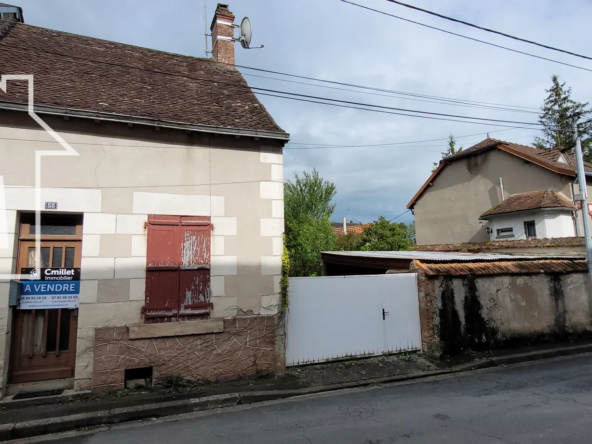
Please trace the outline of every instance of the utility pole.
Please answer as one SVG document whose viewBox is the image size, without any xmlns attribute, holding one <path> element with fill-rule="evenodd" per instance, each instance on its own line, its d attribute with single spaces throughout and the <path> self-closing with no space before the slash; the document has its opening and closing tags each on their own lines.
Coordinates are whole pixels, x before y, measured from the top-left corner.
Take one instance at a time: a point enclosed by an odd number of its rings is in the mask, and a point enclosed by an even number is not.
<svg viewBox="0 0 592 444">
<path fill-rule="evenodd" d="M 575 157 L 576 159 L 577 175 L 580 193 L 575 195 L 575 200 L 580 202 L 581 207 L 585 241 L 587 262 L 588 266 L 588 273 L 590 285 L 591 297 L 592 297 L 592 234 L 590 224 L 590 219 L 588 214 L 587 191 L 587 186 L 580 138 L 578 133 L 577 124 L 574 124 L 574 133 L 576 137 Z M 592 308 L 592 299 L 591 300 L 591 310 Z"/>
</svg>

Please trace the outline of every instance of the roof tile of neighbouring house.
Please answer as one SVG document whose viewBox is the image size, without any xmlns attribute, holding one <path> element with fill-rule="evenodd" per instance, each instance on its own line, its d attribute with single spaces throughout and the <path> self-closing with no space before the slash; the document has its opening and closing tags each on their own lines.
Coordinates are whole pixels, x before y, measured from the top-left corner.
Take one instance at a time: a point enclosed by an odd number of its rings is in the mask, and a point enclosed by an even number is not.
<svg viewBox="0 0 592 444">
<path fill-rule="evenodd" d="M 229 128 L 261 133 L 270 137 L 286 139 L 287 135 L 275 122 L 258 100 L 238 70 L 209 59 L 190 57 L 22 24 L 3 24 L 0 33 L 0 52 L 2 56 L 1 74 L 33 74 L 35 83 L 35 105 L 128 118 L 213 128 Z M 0 102 L 22 105 L 27 104 L 27 84 L 23 81 L 11 81 L 6 94 L 0 93 Z"/>
<path fill-rule="evenodd" d="M 501 145 L 526 156 L 533 158 L 533 160 L 541 162 L 540 164 L 555 169 L 566 169 L 575 172 L 575 160 L 573 155 L 565 154 L 563 157 L 564 161 L 560 161 L 561 154 L 561 150 L 557 148 L 549 149 L 545 149 L 513 143 L 491 138 L 488 138 L 469 148 L 444 159 L 446 161 L 452 161 L 490 150 Z M 586 170 L 592 171 L 592 164 L 585 163 Z"/>
<path fill-rule="evenodd" d="M 347 224 L 347 234 L 355 233 L 358 234 L 363 234 L 366 228 L 370 226 L 370 223 L 361 223 L 357 224 Z M 334 232 L 337 236 L 341 236 L 344 234 L 343 225 L 342 223 L 332 223 Z"/>
<path fill-rule="evenodd" d="M 557 208 L 564 208 L 572 210 L 578 209 L 573 203 L 563 195 L 554 190 L 542 190 L 533 192 L 516 194 L 509 197 L 505 200 L 491 209 L 481 215 L 480 218 L 488 218 L 492 216 L 521 211 Z"/>
<path fill-rule="evenodd" d="M 512 261 L 480 262 L 462 262 L 456 263 L 434 262 L 431 263 L 426 261 L 414 260 L 415 265 L 428 276 L 456 276 L 479 275 L 500 275 L 554 273 L 562 273 L 587 272 L 587 264 L 585 259 L 558 259 L 553 259 L 520 260 Z"/>
<path fill-rule="evenodd" d="M 563 248 L 584 247 L 584 237 L 567 237 L 565 238 L 546 238 L 515 240 L 509 240 L 485 242 L 480 242 L 453 244 L 417 245 L 414 249 L 415 251 L 438 252 L 461 252 L 476 253 L 504 249 L 537 248 L 537 249 L 552 248 Z"/>
</svg>

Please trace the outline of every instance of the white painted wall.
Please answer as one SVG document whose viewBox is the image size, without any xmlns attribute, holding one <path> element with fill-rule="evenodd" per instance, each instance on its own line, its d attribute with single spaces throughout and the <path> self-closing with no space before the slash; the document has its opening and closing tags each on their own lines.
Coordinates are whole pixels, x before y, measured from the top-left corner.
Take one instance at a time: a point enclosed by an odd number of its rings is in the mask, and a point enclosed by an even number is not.
<svg viewBox="0 0 592 444">
<path fill-rule="evenodd" d="M 405 274 L 360 276 L 335 276 L 304 278 L 289 278 L 290 297 L 287 330 L 286 365 L 294 365 L 331 360 L 348 356 L 376 355 L 400 351 L 421 349 L 421 335 L 416 274 L 406 272 Z M 383 321 L 383 308 L 386 312 Z"/>
<path fill-rule="evenodd" d="M 570 237 L 575 236 L 575 227 L 571 211 L 557 211 L 539 210 L 537 211 L 526 211 L 512 214 L 495 216 L 490 219 L 487 225 L 491 229 L 490 238 L 491 241 L 504 240 L 519 240 L 526 239 L 524 227 L 524 222 L 529 221 L 535 221 L 537 238 L 545 238 Z M 513 228 L 514 237 L 508 238 L 498 238 L 496 230 L 504 228 Z"/>
</svg>

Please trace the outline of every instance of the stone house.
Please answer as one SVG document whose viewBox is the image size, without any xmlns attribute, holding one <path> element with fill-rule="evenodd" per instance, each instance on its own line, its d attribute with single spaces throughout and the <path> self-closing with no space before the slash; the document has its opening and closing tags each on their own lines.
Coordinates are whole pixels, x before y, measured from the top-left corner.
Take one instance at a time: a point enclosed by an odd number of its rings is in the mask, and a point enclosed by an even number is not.
<svg viewBox="0 0 592 444">
<path fill-rule="evenodd" d="M 220 3 L 212 23 L 213 59 L 204 59 L 168 53 L 12 22 L 0 25 L 1 78 L 0 107 L 0 178 L 4 184 L 0 199 L 0 269 L 0 384 L 2 395 L 50 389 L 105 390 L 123 389 L 127 380 L 178 375 L 196 380 L 223 380 L 283 371 L 283 345 L 277 340 L 283 225 L 283 147 L 290 137 L 274 122 L 234 65 L 233 14 Z M 25 74 L 33 79 L 9 77 Z M 28 109 L 32 97 L 35 112 Z"/>
<path fill-rule="evenodd" d="M 542 192 L 550 189 L 565 197 L 573 204 L 575 193 L 579 191 L 576 182 L 576 170 L 574 157 L 563 153 L 558 149 L 546 150 L 488 138 L 474 146 L 444 159 L 408 204 L 415 216 L 417 244 L 453 244 L 489 241 L 492 228 L 487 220 L 482 220 L 481 216 L 504 201 L 508 197 L 519 193 Z M 581 221 L 573 220 L 572 224 L 575 228 L 576 234 L 580 235 Z M 586 171 L 592 173 L 592 165 L 585 164 Z M 556 230 L 547 237 L 558 237 Z M 588 186 L 588 192 L 592 192 L 592 187 Z"/>
</svg>

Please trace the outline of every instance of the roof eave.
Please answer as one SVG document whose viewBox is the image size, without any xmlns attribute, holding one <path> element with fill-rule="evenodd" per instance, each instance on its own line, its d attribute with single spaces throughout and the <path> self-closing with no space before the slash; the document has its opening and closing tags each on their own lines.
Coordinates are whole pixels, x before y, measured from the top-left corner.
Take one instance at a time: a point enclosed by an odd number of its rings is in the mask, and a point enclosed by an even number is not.
<svg viewBox="0 0 592 444">
<path fill-rule="evenodd" d="M 501 143 L 496 146 L 500 149 L 537 165 L 556 173 L 573 177 L 576 177 L 576 171 L 567 168 L 563 168 L 556 166 L 552 166 L 545 163 L 536 158 L 536 157 L 525 154 L 517 150 L 513 149 L 507 145 Z"/>
<path fill-rule="evenodd" d="M 572 212 L 577 210 L 576 206 L 572 208 L 568 207 L 553 207 L 549 208 L 537 208 L 522 210 L 510 211 L 501 213 L 489 214 L 490 215 L 485 214 L 479 217 L 480 220 L 488 220 L 494 217 L 527 212 L 540 211 L 548 212 L 553 211 L 570 211 Z"/>
<path fill-rule="evenodd" d="M 219 127 L 211 126 L 159 120 L 147 118 L 83 110 L 59 107 L 40 105 L 35 105 L 35 112 L 39 114 L 65 116 L 108 121 L 149 126 L 155 126 L 174 129 L 185 130 L 215 134 L 241 136 L 254 137 L 278 140 L 287 142 L 290 138 L 289 133 Z M 27 112 L 28 106 L 20 103 L 0 102 L 0 109 L 5 110 Z"/>
</svg>

